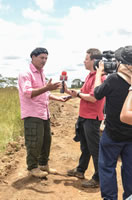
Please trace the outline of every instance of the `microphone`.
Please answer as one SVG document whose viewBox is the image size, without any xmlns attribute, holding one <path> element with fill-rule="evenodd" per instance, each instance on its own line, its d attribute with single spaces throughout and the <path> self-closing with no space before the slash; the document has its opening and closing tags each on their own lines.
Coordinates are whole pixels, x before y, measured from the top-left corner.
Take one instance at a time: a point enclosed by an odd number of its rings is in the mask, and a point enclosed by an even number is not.
<svg viewBox="0 0 132 200">
<path fill-rule="evenodd" d="M 64 81 L 67 81 L 68 76 L 67 78 L 67 72 L 66 71 L 62 71 L 61 76 L 60 74 L 60 79 L 62 82 L 62 88 L 60 89 L 60 93 L 64 93 Z"/>
</svg>

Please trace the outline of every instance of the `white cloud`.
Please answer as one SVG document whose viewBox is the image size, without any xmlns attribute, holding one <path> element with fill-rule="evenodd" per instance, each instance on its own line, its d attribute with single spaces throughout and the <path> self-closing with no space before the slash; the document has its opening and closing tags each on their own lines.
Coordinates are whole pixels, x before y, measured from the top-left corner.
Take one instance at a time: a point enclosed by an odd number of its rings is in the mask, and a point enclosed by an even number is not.
<svg viewBox="0 0 132 200">
<path fill-rule="evenodd" d="M 110 1 L 106 4 L 100 6 L 93 10 L 85 10 L 79 7 L 72 7 L 70 10 L 69 15 L 61 19 L 61 25 L 55 28 L 61 36 L 61 40 L 48 40 L 46 44 L 50 50 L 51 54 L 48 62 L 51 64 L 54 60 L 53 69 L 58 67 L 58 70 L 65 69 L 70 66 L 71 68 L 75 67 L 77 71 L 73 73 L 69 72 L 71 75 L 72 73 L 71 79 L 76 78 L 80 76 L 83 80 L 87 73 L 84 67 L 85 66 L 77 67 L 77 63 L 83 63 L 85 57 L 85 53 L 88 48 L 95 47 L 101 49 L 102 51 L 107 50 L 115 50 L 122 46 L 131 45 L 132 39 L 132 32 L 131 11 L 130 13 L 131 4 L 130 0 L 126 0 L 125 2 L 117 0 L 116 2 L 115 0 L 110 2 Z M 116 9 L 118 5 L 119 9 Z"/>
<path fill-rule="evenodd" d="M 36 4 L 38 5 L 41 10 L 49 12 L 49 11 L 53 11 L 54 5 L 54 0 L 35 0 Z"/>
<path fill-rule="evenodd" d="M 125 2 L 117 0 L 115 2 L 115 0 L 111 2 L 110 1 L 106 4 L 100 6 L 93 10 L 83 10 L 82 8 L 76 7 L 72 7 L 68 16 L 63 19 L 63 25 L 60 29 L 60 31 L 64 38 L 66 38 L 73 47 L 75 49 L 81 48 L 83 47 L 88 48 L 93 46 L 96 47 L 100 48 L 103 50 L 104 48 L 108 49 L 110 48 L 114 49 L 126 44 L 131 43 L 132 35 L 131 36 L 132 30 L 131 13 L 130 8 L 131 10 L 131 2 L 130 0 L 126 0 Z M 123 31 L 122 32 L 122 34 L 120 34 L 120 30 L 123 30 L 127 31 L 130 33 L 128 35 L 123 35 Z M 116 8 L 119 7 L 118 9 Z"/>
<path fill-rule="evenodd" d="M 24 69 L 26 66 L 27 60 L 30 60 L 30 52 L 37 46 L 42 46 L 41 42 L 44 36 L 44 28 L 41 24 L 33 22 L 29 24 L 25 25 L 17 25 L 14 23 L 8 22 L 0 19 L 0 45 L 1 43 L 0 52 L 1 68 L 0 73 L 4 74 L 6 77 L 8 73 L 8 76 L 17 76 L 22 67 Z M 4 58 L 6 57 L 13 57 L 16 56 L 20 57 L 20 59 L 8 60 Z"/>
<path fill-rule="evenodd" d="M 24 18 L 29 19 L 34 21 L 38 21 L 43 24 L 46 23 L 48 25 L 52 23 L 53 26 L 55 24 L 58 23 L 58 19 L 56 19 L 50 16 L 49 14 L 45 13 L 44 13 L 40 10 L 34 10 L 30 8 L 27 8 L 22 10 L 22 14 Z"/>
<path fill-rule="evenodd" d="M 39 21 L 43 20 L 47 20 L 49 17 L 49 15 L 43 13 L 39 10 L 35 10 L 35 11 L 30 8 L 26 9 L 24 9 L 23 12 L 22 11 L 24 17 L 30 19 L 35 20 L 39 20 Z"/>
<path fill-rule="evenodd" d="M 32 21 L 23 25 L 18 25 L 14 23 L 10 23 L 1 19 L 0 22 L 0 52 L 0 57 L 9 56 L 18 56 L 29 59 L 29 55 L 32 50 L 38 46 L 42 46 L 47 48 L 49 52 L 49 56 L 48 61 L 45 67 L 45 71 L 48 75 L 49 72 L 56 73 L 53 79 L 59 79 L 61 71 L 70 68 L 77 71 L 69 71 L 68 74 L 69 78 L 73 79 L 76 78 L 82 78 L 83 80 L 87 73 L 83 65 L 79 67 L 76 65 L 83 62 L 85 57 L 85 53 L 88 48 L 95 47 L 101 49 L 102 51 L 107 50 L 114 50 L 120 47 L 120 46 L 131 45 L 132 41 L 132 32 L 131 9 L 131 0 L 127 0 L 123 1 L 117 0 L 107 1 L 107 3 L 98 5 L 94 8 L 89 9 L 85 9 L 78 7 L 71 7 L 69 11 L 68 15 L 61 19 L 57 18 L 52 18 L 50 14 L 46 11 L 53 10 L 53 2 L 48 0 L 36 1 L 36 4 L 42 9 L 38 10 L 33 10 L 30 8 L 23 10 L 23 15 L 25 19 L 29 19 Z M 13 64 L 16 68 L 20 66 L 24 66 L 25 64 L 22 59 Z M 48 3 L 48 9 L 46 9 Z M 41 11 L 44 10 L 44 8 L 46 12 Z"/>
<path fill-rule="evenodd" d="M 21 57 L 25 56 L 27 52 L 35 46 L 40 44 L 43 38 L 44 34 L 44 28 L 41 24 L 33 22 L 29 24 L 23 25 L 17 25 L 14 23 L 8 22 L 0 19 L 0 30 L 1 28 L 0 37 L 0 43 L 2 47 L 2 51 L 0 55 L 5 56 L 9 55 L 8 56 L 12 55 L 17 56 L 21 56 Z"/>
</svg>

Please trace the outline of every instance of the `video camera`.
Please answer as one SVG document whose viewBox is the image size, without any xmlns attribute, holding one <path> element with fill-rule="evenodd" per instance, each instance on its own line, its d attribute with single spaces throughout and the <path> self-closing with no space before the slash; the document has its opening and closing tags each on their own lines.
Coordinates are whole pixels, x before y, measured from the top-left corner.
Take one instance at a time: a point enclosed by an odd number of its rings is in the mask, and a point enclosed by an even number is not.
<svg viewBox="0 0 132 200">
<path fill-rule="evenodd" d="M 104 61 L 104 70 L 106 73 L 107 74 L 113 73 L 117 71 L 117 62 L 115 58 L 115 55 L 113 51 L 109 50 L 110 51 L 103 51 L 103 54 L 92 55 L 91 58 L 91 59 L 95 59 L 94 64 L 94 70 L 96 70 L 96 67 L 99 67 L 99 63 L 101 59 L 102 60 Z"/>
</svg>

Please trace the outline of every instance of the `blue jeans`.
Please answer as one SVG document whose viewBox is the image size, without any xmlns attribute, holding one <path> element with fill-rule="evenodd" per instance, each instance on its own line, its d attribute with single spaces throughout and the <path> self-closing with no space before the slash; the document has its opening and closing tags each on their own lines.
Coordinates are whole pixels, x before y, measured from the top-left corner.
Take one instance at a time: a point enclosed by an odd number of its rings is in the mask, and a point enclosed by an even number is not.
<svg viewBox="0 0 132 200">
<path fill-rule="evenodd" d="M 99 174 L 100 180 L 101 194 L 104 199 L 113 200 L 117 200 L 118 198 L 117 194 L 118 194 L 117 180 L 116 175 L 116 167 L 119 155 L 121 156 L 122 164 L 121 171 L 123 186 L 124 190 L 123 199 L 124 200 L 132 194 L 132 142 L 116 142 L 110 139 L 107 135 L 106 130 L 104 130 L 103 134 L 100 140 L 99 153 Z"/>
</svg>

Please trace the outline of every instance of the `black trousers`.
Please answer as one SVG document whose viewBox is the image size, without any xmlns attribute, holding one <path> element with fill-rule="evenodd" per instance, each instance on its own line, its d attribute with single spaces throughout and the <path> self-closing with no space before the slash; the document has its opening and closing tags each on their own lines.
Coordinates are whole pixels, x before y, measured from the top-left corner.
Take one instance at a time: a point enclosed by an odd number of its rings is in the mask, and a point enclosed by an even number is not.
<svg viewBox="0 0 132 200">
<path fill-rule="evenodd" d="M 77 168 L 78 171 L 81 172 L 85 173 L 85 172 L 88 167 L 89 162 L 90 160 L 91 155 L 93 160 L 95 172 L 92 178 L 97 181 L 99 181 L 98 166 L 98 157 L 99 149 L 100 131 L 100 127 L 101 121 L 100 121 L 97 119 L 84 119 L 80 124 L 79 132 L 80 138 L 80 146 L 81 152 L 82 152 L 79 160 L 79 164 Z"/>
</svg>

